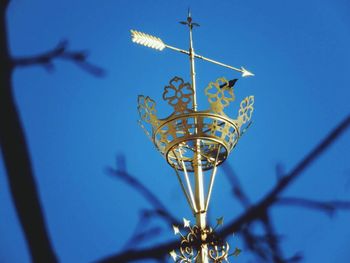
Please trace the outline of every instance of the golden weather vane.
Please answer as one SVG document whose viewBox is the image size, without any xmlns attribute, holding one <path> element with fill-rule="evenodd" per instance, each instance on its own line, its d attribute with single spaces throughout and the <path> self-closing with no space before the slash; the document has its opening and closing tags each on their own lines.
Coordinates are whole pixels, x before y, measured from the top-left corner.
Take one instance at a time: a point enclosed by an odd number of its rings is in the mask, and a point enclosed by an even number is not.
<svg viewBox="0 0 350 263">
<path fill-rule="evenodd" d="M 189 26 L 189 51 L 181 49 L 165 44 L 160 38 L 137 31 L 131 30 L 132 42 L 159 50 L 167 48 L 188 55 L 190 59 L 190 68 L 191 84 L 178 77 L 174 77 L 164 89 L 163 98 L 175 110 L 171 115 L 163 119 L 157 118 L 156 102 L 149 97 L 138 95 L 138 111 L 141 119 L 139 123 L 159 151 L 174 170 L 183 192 L 196 220 L 196 224 L 191 226 L 189 220 L 184 219 L 184 229 L 187 234 L 183 235 L 178 226 L 173 226 L 175 235 L 181 235 L 181 242 L 177 253 L 174 249 L 170 254 L 175 262 L 198 262 L 202 263 L 227 261 L 230 255 L 236 256 L 241 252 L 237 247 L 233 253 L 229 254 L 229 244 L 221 239 L 215 232 L 216 228 L 223 224 L 223 218 L 217 219 L 217 226 L 213 228 L 207 226 L 207 213 L 218 166 L 224 162 L 242 135 L 249 126 L 251 117 L 253 112 L 254 96 L 249 96 L 241 101 L 237 119 L 232 119 L 223 111 L 235 98 L 233 87 L 238 79 L 228 81 L 224 78 L 219 78 L 214 82 L 210 82 L 204 91 L 211 107 L 206 110 L 198 111 L 196 97 L 196 77 L 194 59 L 197 58 L 241 72 L 243 77 L 255 75 L 242 67 L 236 68 L 196 54 L 193 49 L 192 28 L 199 25 L 193 22 L 189 11 L 187 20 L 179 23 Z M 145 125 L 149 127 L 150 131 L 146 130 Z M 204 185 L 209 185 L 206 190 Z"/>
</svg>

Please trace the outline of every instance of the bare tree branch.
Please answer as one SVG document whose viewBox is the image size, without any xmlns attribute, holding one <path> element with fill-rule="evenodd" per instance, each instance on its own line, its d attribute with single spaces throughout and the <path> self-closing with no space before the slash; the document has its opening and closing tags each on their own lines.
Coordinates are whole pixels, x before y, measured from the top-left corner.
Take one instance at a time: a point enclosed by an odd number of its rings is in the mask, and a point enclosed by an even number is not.
<svg viewBox="0 0 350 263">
<path fill-rule="evenodd" d="M 178 220 L 173 216 L 158 198 L 158 197 L 154 195 L 152 191 L 150 190 L 143 184 L 133 176 L 128 173 L 125 168 L 125 160 L 123 156 L 118 156 L 118 162 L 119 166 L 116 170 L 109 167 L 107 171 L 110 174 L 122 180 L 126 183 L 134 188 L 138 192 L 154 207 L 153 214 L 159 215 L 161 217 L 166 220 L 170 227 L 173 224 L 178 224 Z M 124 160 L 120 160 L 121 157 Z"/>
<path fill-rule="evenodd" d="M 282 198 L 277 199 L 276 204 L 285 205 L 292 206 L 290 205 L 296 206 L 300 206 L 309 209 L 315 209 L 320 210 L 326 213 L 330 216 L 332 216 L 336 211 L 341 210 L 350 210 L 350 201 L 333 200 L 329 201 L 325 201 L 311 200 L 302 198 L 286 197 L 282 197 Z"/>
<path fill-rule="evenodd" d="M 268 211 L 278 200 L 278 196 L 307 168 L 337 140 L 350 126 L 350 116 L 348 116 L 336 127 L 308 154 L 300 161 L 290 173 L 283 177 L 267 195 L 260 201 L 256 204 L 251 206 L 241 215 L 230 223 L 218 233 L 224 238 L 234 232 L 237 232 L 254 221 L 260 220 L 261 216 L 265 215 Z M 96 261 L 103 263 L 111 263 L 116 262 L 120 263 L 125 262 L 135 261 L 143 259 L 158 259 L 165 255 L 178 245 L 178 241 L 172 241 L 161 245 L 157 245 L 150 248 L 135 250 L 122 251 L 118 254 Z M 289 262 L 296 262 L 300 260 L 302 255 L 297 254 L 286 261 Z"/>
<path fill-rule="evenodd" d="M 260 261 L 264 262 L 268 262 L 269 258 L 268 251 L 261 245 L 266 242 L 266 238 L 263 238 L 259 237 L 252 233 L 251 229 L 250 224 L 248 224 L 241 228 L 240 234 L 242 235 L 243 239 L 244 242 L 247 249 L 253 252 L 259 260 Z"/>
<path fill-rule="evenodd" d="M 104 72 L 101 68 L 95 66 L 86 61 L 87 56 L 86 52 L 80 51 L 75 52 L 67 50 L 67 42 L 60 43 L 57 47 L 52 50 L 36 56 L 24 58 L 13 58 L 9 51 L 6 18 L 6 13 L 8 5 L 10 1 L 6 0 L 0 0 L 0 59 L 1 63 L 0 78 L 0 149 L 1 149 L 12 199 L 28 246 L 32 261 L 40 263 L 43 262 L 48 262 L 52 263 L 57 262 L 57 257 L 51 243 L 45 221 L 44 212 L 42 208 L 36 182 L 26 138 L 14 97 L 12 80 L 13 70 L 17 67 L 21 67 L 35 65 L 40 65 L 49 70 L 53 69 L 55 59 L 61 59 L 73 62 L 83 69 L 96 76 L 103 76 Z"/>
<path fill-rule="evenodd" d="M 269 207 L 276 202 L 278 197 L 280 193 L 286 189 L 291 183 L 295 179 L 302 174 L 303 171 L 307 168 L 329 147 L 343 134 L 350 125 L 350 116 L 347 116 L 337 127 L 330 132 L 328 136 L 324 139 L 307 155 L 301 160 L 291 172 L 281 179 L 271 191 L 259 202 L 255 205 L 251 206 L 247 211 L 222 230 L 221 235 L 226 236 L 233 232 L 237 232 L 241 226 L 250 222 L 257 219 L 266 212 Z"/>
<path fill-rule="evenodd" d="M 127 248 L 130 246 L 134 247 L 133 248 L 137 247 L 140 243 L 146 240 L 149 241 L 153 238 L 159 235 L 162 231 L 163 230 L 159 227 L 155 227 L 145 230 L 140 230 L 140 228 L 134 229 L 136 230 L 135 232 L 125 245 L 124 247 Z M 140 222 L 141 224 L 139 225 L 142 225 L 142 222 Z"/>
<path fill-rule="evenodd" d="M 67 60 L 73 62 L 84 70 L 95 76 L 101 77 L 105 75 L 105 71 L 101 68 L 92 64 L 87 61 L 87 57 L 88 55 L 86 51 L 67 51 L 68 45 L 68 41 L 61 41 L 56 47 L 49 51 L 31 57 L 15 58 L 12 59 L 12 63 L 14 67 L 23 67 L 37 65 L 42 66 L 49 71 L 52 71 L 54 68 L 54 60 L 57 59 Z"/>
<path fill-rule="evenodd" d="M 266 239 L 270 249 L 270 253 L 272 257 L 274 263 L 282 263 L 286 262 L 283 258 L 282 251 L 279 244 L 279 238 L 277 234 L 271 221 L 270 215 L 266 213 L 262 218 L 261 220 L 264 226 L 266 233 Z"/>
<path fill-rule="evenodd" d="M 250 206 L 250 201 L 248 197 L 242 187 L 238 177 L 233 169 L 228 162 L 226 162 L 222 165 L 224 172 L 224 173 L 231 184 L 232 188 L 232 191 L 235 197 L 240 201 L 242 205 L 246 208 Z"/>
<path fill-rule="evenodd" d="M 32 261 L 35 262 L 57 262 L 56 254 L 50 240 L 43 213 L 32 167 L 29 151 L 19 115 L 14 98 L 12 84 L 12 75 L 13 71 L 11 57 L 8 48 L 8 44 L 6 22 L 6 9 L 9 1 L 1 1 L 0 10 L 0 59 L 1 63 L 0 78 L 0 149 L 2 152 L 8 182 L 13 203 L 27 242 Z"/>
</svg>

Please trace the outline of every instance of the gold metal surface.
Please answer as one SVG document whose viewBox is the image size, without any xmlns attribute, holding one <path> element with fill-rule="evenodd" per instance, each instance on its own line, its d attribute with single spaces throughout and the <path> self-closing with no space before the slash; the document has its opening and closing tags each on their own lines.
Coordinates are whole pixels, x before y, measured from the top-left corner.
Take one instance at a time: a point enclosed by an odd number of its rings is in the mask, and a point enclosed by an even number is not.
<svg viewBox="0 0 350 263">
<path fill-rule="evenodd" d="M 204 91 L 210 104 L 210 108 L 206 110 L 196 112 L 191 109 L 191 105 L 193 92 L 189 83 L 185 83 L 183 79 L 175 76 L 164 89 L 163 98 L 173 109 L 173 113 L 166 118 L 160 120 L 157 116 L 156 103 L 152 98 L 140 95 L 138 98 L 138 110 L 141 119 L 144 123 L 143 127 L 146 129 L 146 133 L 150 135 L 155 146 L 173 168 L 182 171 L 184 170 L 182 163 L 183 162 L 188 172 L 193 172 L 195 167 L 195 162 L 196 142 L 198 139 L 200 148 L 199 154 L 202 168 L 204 171 L 209 170 L 221 164 L 227 157 L 239 140 L 243 125 L 250 121 L 253 111 L 254 97 L 250 96 L 242 100 L 236 119 L 230 118 L 224 111 L 235 98 L 233 87 L 228 87 L 228 81 L 224 78 L 219 78 L 214 82 L 210 82 Z M 218 153 L 218 158 L 215 162 L 215 158 Z M 176 158 L 175 154 L 182 156 Z"/>
<path fill-rule="evenodd" d="M 229 254 L 230 247 L 228 243 L 222 240 L 215 232 L 217 227 L 223 224 L 223 217 L 217 219 L 217 224 L 214 228 L 207 227 L 203 229 L 196 225 L 191 226 L 190 221 L 184 218 L 183 221 L 183 231 L 187 232 L 183 234 L 178 226 L 173 225 L 174 234 L 180 236 L 181 242 L 178 251 L 173 250 L 169 253 L 172 258 L 175 262 L 184 262 L 188 263 L 196 261 L 201 257 L 201 253 L 203 253 L 203 245 L 202 236 L 205 236 L 206 255 L 209 261 L 215 263 L 228 262 L 228 258 L 231 256 L 238 256 L 242 250 L 236 248 L 233 253 Z"/>
<path fill-rule="evenodd" d="M 191 226 L 189 220 L 184 219 L 184 224 L 187 234 L 183 235 L 178 226 L 173 226 L 174 233 L 181 235 L 181 244 L 179 250 L 179 254 L 174 251 L 169 252 L 175 262 L 189 262 L 204 263 L 213 262 L 217 263 L 227 261 L 229 247 L 228 243 L 218 238 L 214 231 L 223 222 L 223 218 L 217 219 L 217 226 L 213 229 L 207 226 L 206 218 L 218 166 L 224 162 L 237 143 L 242 134 L 249 128 L 254 107 L 254 96 L 248 96 L 240 102 L 237 117 L 233 119 L 224 112 L 235 99 L 234 88 L 236 80 L 228 81 L 224 78 L 220 78 L 208 84 L 204 91 L 210 105 L 207 110 L 198 110 L 195 64 L 195 58 L 197 58 L 240 72 L 242 77 L 255 76 L 243 67 L 237 68 L 196 54 L 193 47 L 192 28 L 199 25 L 193 22 L 189 11 L 187 20 L 180 23 L 189 27 L 189 47 L 188 51 L 165 44 L 160 38 L 131 29 L 132 41 L 138 44 L 159 50 L 170 49 L 189 56 L 190 64 L 190 73 L 191 83 L 185 82 L 181 77 L 173 77 L 164 89 L 163 98 L 174 110 L 168 117 L 162 119 L 157 117 L 156 102 L 148 96 L 138 95 L 138 108 L 140 119 L 139 124 L 158 150 L 174 170 L 186 199 L 196 219 L 196 224 Z M 204 173 L 211 170 L 210 181 L 205 192 L 205 181 L 210 176 Z M 231 255 L 237 255 L 241 252 L 237 248 Z"/>
<path fill-rule="evenodd" d="M 155 49 L 162 51 L 165 47 L 165 45 L 161 39 L 148 34 L 143 33 L 135 30 L 131 30 L 132 40 L 135 43 L 149 47 Z"/>
</svg>

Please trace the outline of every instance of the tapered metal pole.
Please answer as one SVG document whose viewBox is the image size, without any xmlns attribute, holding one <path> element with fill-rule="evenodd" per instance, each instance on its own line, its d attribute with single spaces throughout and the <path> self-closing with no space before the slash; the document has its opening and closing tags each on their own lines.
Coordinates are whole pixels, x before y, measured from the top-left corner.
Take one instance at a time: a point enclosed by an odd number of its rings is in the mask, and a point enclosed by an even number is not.
<svg viewBox="0 0 350 263">
<path fill-rule="evenodd" d="M 196 218 L 196 225 L 202 229 L 203 231 L 206 227 L 206 212 L 204 192 L 204 184 L 202 166 L 201 161 L 201 157 L 200 140 L 197 140 L 195 149 L 193 165 L 194 166 L 195 186 L 195 200 L 197 209 Z M 187 20 L 189 27 L 189 38 L 190 46 L 189 50 L 190 64 L 191 77 L 193 92 L 193 110 L 197 112 L 196 82 L 196 78 L 195 67 L 194 61 L 195 55 L 193 47 L 192 32 L 192 20 L 189 12 Z M 196 261 L 198 263 L 208 263 L 208 249 L 206 245 L 202 245 L 199 256 Z M 203 233 L 202 238 L 203 242 L 206 237 Z"/>
</svg>

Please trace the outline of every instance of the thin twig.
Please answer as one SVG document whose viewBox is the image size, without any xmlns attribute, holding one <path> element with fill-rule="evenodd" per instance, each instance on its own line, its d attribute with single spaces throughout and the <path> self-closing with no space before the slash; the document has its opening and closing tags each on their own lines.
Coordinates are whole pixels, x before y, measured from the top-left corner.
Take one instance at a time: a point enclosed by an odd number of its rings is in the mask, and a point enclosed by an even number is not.
<svg viewBox="0 0 350 263">
<path fill-rule="evenodd" d="M 224 173 L 231 184 L 232 188 L 232 191 L 235 197 L 240 201 L 242 205 L 246 208 L 250 206 L 250 201 L 241 184 L 235 172 L 231 166 L 228 162 L 226 162 L 222 165 L 224 172 Z"/>
<path fill-rule="evenodd" d="M 67 51 L 68 45 L 68 41 L 62 41 L 54 48 L 46 52 L 36 55 L 28 57 L 20 57 L 12 59 L 12 63 L 13 67 L 23 67 L 37 65 L 44 67 L 46 70 L 51 71 L 54 69 L 54 60 L 57 59 L 67 60 L 73 62 L 84 70 L 95 76 L 100 77 L 105 76 L 105 71 L 101 68 L 88 62 L 87 59 L 88 53 L 85 51 Z"/>
<path fill-rule="evenodd" d="M 283 258 L 282 251 L 279 245 L 279 238 L 277 234 L 271 221 L 270 215 L 267 212 L 261 219 L 261 221 L 263 225 L 266 232 L 266 239 L 268 246 L 269 246 L 272 257 L 274 263 L 282 263 L 286 261 Z"/>
<path fill-rule="evenodd" d="M 278 199 L 278 195 L 282 192 L 308 167 L 346 131 L 350 124 L 350 116 L 347 116 L 335 129 L 331 131 L 329 135 L 324 139 L 303 159 L 296 166 L 287 176 L 283 177 L 267 195 L 261 201 L 247 209 L 243 214 L 227 225 L 219 234 L 224 238 L 234 232 L 238 232 L 243 226 L 260 219 L 266 212 Z M 118 254 L 102 259 L 97 262 L 104 263 L 111 263 L 116 262 L 120 263 L 147 259 L 160 259 L 170 251 L 178 246 L 178 241 L 173 241 L 154 246 L 146 249 L 132 250 L 124 251 Z M 301 257 L 296 256 L 295 260 L 297 260 Z"/>
<path fill-rule="evenodd" d="M 341 210 L 350 210 L 350 201 L 334 200 L 328 201 L 324 201 L 312 200 L 303 198 L 285 197 L 284 197 L 277 199 L 276 204 L 285 205 L 291 206 L 291 205 L 303 207 L 309 209 L 315 209 L 320 210 L 326 213 L 330 216 L 332 216 L 336 211 Z"/>
<path fill-rule="evenodd" d="M 168 222 L 170 226 L 179 222 L 178 221 L 168 210 L 165 206 L 158 198 L 155 194 L 143 184 L 133 176 L 127 172 L 126 171 L 125 167 L 121 167 L 121 169 L 113 169 L 109 167 L 107 171 L 110 174 L 120 179 L 121 179 L 129 185 L 131 186 L 145 198 L 152 206 L 159 216 Z"/>
</svg>

